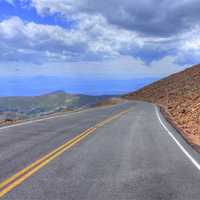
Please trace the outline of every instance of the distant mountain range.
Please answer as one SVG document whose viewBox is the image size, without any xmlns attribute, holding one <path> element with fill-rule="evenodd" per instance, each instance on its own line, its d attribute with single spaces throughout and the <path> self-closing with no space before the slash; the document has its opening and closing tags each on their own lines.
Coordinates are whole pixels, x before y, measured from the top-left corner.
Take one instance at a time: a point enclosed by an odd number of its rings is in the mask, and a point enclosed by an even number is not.
<svg viewBox="0 0 200 200">
<path fill-rule="evenodd" d="M 60 90 L 67 91 L 67 93 L 74 94 L 83 94 L 95 96 L 115 94 L 124 94 L 135 90 L 143 87 L 154 81 L 159 79 L 158 77 L 140 78 L 134 78 L 126 80 L 122 79 L 114 79 L 112 80 L 104 78 L 98 78 L 100 79 L 90 77 L 89 79 L 82 77 L 73 78 L 62 76 L 64 77 L 44 76 L 40 76 L 28 77 L 18 76 L 16 77 L 1 77 L 0 82 L 0 95 L 5 96 L 23 96 L 25 95 L 30 96 L 41 95 L 45 93 L 49 93 L 52 91 L 56 91 L 58 87 Z"/>
<path fill-rule="evenodd" d="M 106 100 L 114 96 L 98 96 L 78 95 L 68 94 L 63 91 L 57 91 L 51 93 L 39 96 L 27 96 L 5 97 L 0 97 L 0 121 L 5 120 L 17 120 L 32 117 L 44 115 L 51 114 L 59 112 L 74 110 L 84 108 L 88 108 L 93 107 L 101 102 Z"/>
</svg>

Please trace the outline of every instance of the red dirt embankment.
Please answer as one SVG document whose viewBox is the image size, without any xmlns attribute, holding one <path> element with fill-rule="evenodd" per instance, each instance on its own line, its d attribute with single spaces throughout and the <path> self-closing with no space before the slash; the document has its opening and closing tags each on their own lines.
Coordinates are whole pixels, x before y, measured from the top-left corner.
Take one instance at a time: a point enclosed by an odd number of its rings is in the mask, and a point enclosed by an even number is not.
<svg viewBox="0 0 200 200">
<path fill-rule="evenodd" d="M 125 99 L 117 97 L 113 98 L 115 97 L 111 98 L 109 98 L 109 99 L 98 102 L 96 105 L 98 107 L 110 106 L 115 105 L 121 103 L 122 103 L 126 100 Z"/>
<path fill-rule="evenodd" d="M 129 94 L 124 97 L 131 99 L 148 101 L 156 104 L 162 107 L 169 117 L 173 122 L 178 129 L 180 130 L 183 135 L 191 144 L 200 149 L 200 65 L 196 65 L 183 71 L 172 75 L 145 87 L 135 92 Z"/>
</svg>

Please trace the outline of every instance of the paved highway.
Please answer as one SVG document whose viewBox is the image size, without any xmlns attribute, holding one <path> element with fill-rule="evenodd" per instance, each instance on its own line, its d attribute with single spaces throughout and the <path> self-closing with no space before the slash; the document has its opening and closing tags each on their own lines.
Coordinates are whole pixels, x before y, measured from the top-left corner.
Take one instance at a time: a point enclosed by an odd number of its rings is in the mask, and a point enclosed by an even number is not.
<svg viewBox="0 0 200 200">
<path fill-rule="evenodd" d="M 117 106 L 100 108 L 93 109 L 81 112 L 21 125 L 0 129 L 0 198 L 8 200 L 113 200 L 200 200 L 200 157 L 164 119 L 154 105 L 142 102 L 129 102 Z"/>
</svg>

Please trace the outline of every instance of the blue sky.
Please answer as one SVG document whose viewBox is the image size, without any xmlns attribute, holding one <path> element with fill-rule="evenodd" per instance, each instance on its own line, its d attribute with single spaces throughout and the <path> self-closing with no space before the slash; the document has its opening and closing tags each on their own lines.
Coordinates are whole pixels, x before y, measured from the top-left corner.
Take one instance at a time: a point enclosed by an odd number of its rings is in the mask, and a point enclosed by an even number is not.
<svg viewBox="0 0 200 200">
<path fill-rule="evenodd" d="M 109 0 L 105 1 L 93 0 L 0 0 L 0 80 L 2 80 L 0 86 L 0 96 L 5 95 L 35 95 L 61 89 L 67 92 L 93 94 L 104 94 L 123 93 L 134 90 L 152 81 L 182 70 L 189 66 L 199 62 L 200 52 L 200 37 L 199 32 L 200 26 L 200 3 L 196 0 L 186 0 L 177 2 L 170 0 L 156 1 L 158 0 L 142 0 L 138 1 L 126 0 Z"/>
</svg>

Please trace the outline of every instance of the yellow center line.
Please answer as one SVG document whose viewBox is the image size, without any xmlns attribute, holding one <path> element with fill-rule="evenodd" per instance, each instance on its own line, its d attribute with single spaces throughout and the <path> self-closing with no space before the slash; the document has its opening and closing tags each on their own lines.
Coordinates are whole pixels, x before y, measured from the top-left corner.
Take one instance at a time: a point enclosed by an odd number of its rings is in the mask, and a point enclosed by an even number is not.
<svg viewBox="0 0 200 200">
<path fill-rule="evenodd" d="M 6 179 L 2 182 L 0 184 L 0 198 L 19 185 L 36 172 L 51 161 L 55 159 L 57 157 L 62 154 L 67 150 L 72 147 L 76 144 L 95 131 L 96 129 L 101 127 L 128 112 L 131 109 L 127 109 L 113 116 L 112 116 L 101 122 L 96 124 L 96 125 L 87 129 L 72 139 L 55 149 L 46 155 L 37 160 L 14 175 Z"/>
<path fill-rule="evenodd" d="M 18 172 L 18 173 L 11 177 L 0 183 L 0 189 L 1 189 L 6 185 L 11 182 L 15 179 L 23 174 L 29 170 L 37 165 L 41 162 L 43 161 L 54 154 L 58 151 L 60 150 L 71 143 L 75 140 L 80 137 L 88 131 L 90 130 L 88 129 L 82 133 L 71 140 L 62 145 L 51 152 L 43 157 L 37 160 L 31 164 L 27 167 L 26 167 L 22 170 Z"/>
</svg>

